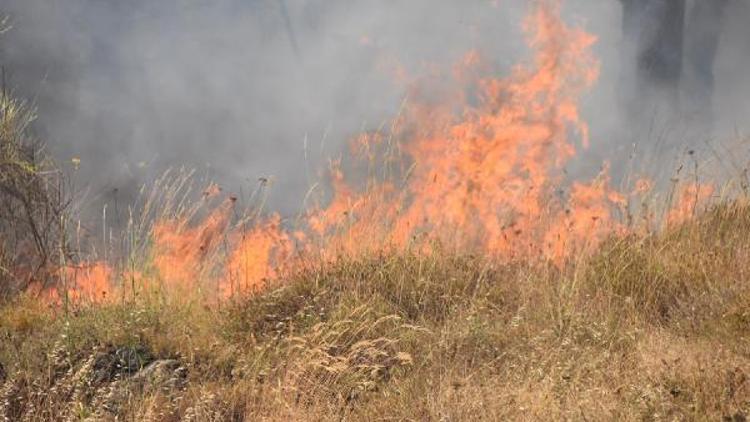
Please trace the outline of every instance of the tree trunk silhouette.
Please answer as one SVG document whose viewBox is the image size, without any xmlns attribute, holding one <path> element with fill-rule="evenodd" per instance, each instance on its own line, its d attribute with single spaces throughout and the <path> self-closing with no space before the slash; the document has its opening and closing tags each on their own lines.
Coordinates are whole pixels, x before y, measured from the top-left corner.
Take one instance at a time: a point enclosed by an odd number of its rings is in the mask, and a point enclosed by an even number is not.
<svg viewBox="0 0 750 422">
<path fill-rule="evenodd" d="M 636 86 L 635 101 L 649 101 L 655 93 L 670 106 L 676 107 L 683 68 L 683 50 L 685 26 L 686 0 L 621 0 L 623 7 L 623 30 L 625 43 L 635 63 L 635 81 Z"/>
<path fill-rule="evenodd" d="M 685 55 L 686 59 L 684 79 L 684 96 L 683 101 L 685 110 L 691 118 L 705 125 L 709 125 L 712 118 L 711 106 L 715 82 L 714 75 L 714 67 L 724 22 L 727 0 L 695 1 L 688 15 L 686 35 Z"/>
</svg>

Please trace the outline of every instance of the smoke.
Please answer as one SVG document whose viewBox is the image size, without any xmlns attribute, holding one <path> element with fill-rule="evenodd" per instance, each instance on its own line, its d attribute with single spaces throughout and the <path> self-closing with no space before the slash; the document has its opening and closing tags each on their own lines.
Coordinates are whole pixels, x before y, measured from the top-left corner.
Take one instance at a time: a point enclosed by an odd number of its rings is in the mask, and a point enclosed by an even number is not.
<svg viewBox="0 0 750 422">
<path fill-rule="evenodd" d="M 392 0 L 375 2 L 364 0 L 129 0 L 1 0 L 0 9 L 9 16 L 13 29 L 0 38 L 0 58 L 19 94 L 36 101 L 40 117 L 35 129 L 62 163 L 81 157 L 77 180 L 89 185 L 99 204 L 120 196 L 125 204 L 139 184 L 171 166 L 193 166 L 235 192 L 252 191 L 260 177 L 273 177 L 270 204 L 288 214 L 297 210 L 327 157 L 341 155 L 345 141 L 360 131 L 375 129 L 397 114 L 410 80 L 449 67 L 472 49 L 502 69 L 509 70 L 525 53 L 520 24 L 528 3 L 523 0 Z M 602 61 L 602 78 L 584 103 L 585 118 L 592 124 L 592 148 L 581 168 L 593 167 L 631 147 L 618 99 L 631 64 L 622 53 L 622 15 L 619 1 L 568 0 L 565 15 L 599 37 L 596 52 Z M 722 39 L 716 66 L 717 86 L 713 106 L 719 128 L 740 127 L 748 110 L 747 51 L 747 6 L 738 1 Z"/>
<path fill-rule="evenodd" d="M 750 2 L 734 0 L 730 2 L 726 14 L 726 27 L 721 39 L 715 67 L 716 87 L 713 108 L 717 127 L 721 130 L 720 135 L 727 136 L 734 131 L 745 132 L 750 124 L 750 75 L 747 71 L 750 67 L 750 36 L 750 28 L 747 24 L 750 20 Z"/>
</svg>

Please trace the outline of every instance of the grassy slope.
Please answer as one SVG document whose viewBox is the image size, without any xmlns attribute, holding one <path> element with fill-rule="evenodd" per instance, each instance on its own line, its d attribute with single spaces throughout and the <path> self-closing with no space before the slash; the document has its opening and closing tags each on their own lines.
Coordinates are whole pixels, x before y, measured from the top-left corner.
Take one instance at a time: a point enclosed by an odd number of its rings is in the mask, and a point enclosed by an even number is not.
<svg viewBox="0 0 750 422">
<path fill-rule="evenodd" d="M 478 256 L 383 256 L 341 263 L 293 277 L 255 297 L 216 308 L 156 296 L 133 303 L 80 309 L 66 318 L 27 298 L 0 308 L 0 359 L 8 378 L 0 392 L 0 419 L 106 418 L 117 412 L 129 419 L 246 420 L 350 419 L 475 420 L 527 419 L 622 420 L 679 419 L 742 420 L 750 408 L 750 279 L 750 206 L 738 203 L 717 208 L 698 220 L 657 236 L 612 240 L 593 257 L 562 270 L 525 264 L 499 265 Z M 133 372 L 152 360 L 170 358 L 179 366 L 139 382 Z M 140 363 L 122 365 L 124 353 Z"/>
</svg>

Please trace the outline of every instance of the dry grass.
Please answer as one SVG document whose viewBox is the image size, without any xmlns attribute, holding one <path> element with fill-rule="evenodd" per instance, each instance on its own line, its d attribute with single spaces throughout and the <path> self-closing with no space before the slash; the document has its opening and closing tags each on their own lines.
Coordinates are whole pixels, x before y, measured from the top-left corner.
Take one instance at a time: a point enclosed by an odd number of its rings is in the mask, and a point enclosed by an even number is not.
<svg viewBox="0 0 750 422">
<path fill-rule="evenodd" d="M 563 270 L 524 263 L 502 264 L 477 256 L 392 254 L 342 262 L 290 276 L 253 297 L 209 308 L 198 301 L 171 302 L 149 298 L 110 305 L 83 307 L 66 316 L 30 298 L 20 297 L 0 309 L 0 361 L 8 374 L 0 393 L 0 419 L 11 420 L 140 420 L 557 420 L 743 420 L 750 410 L 750 285 L 748 281 L 750 246 L 750 205 L 738 201 L 713 208 L 699 219 L 656 235 L 613 239 L 587 260 L 571 264 Z"/>
<path fill-rule="evenodd" d="M 67 248 L 65 224 L 68 218 L 67 211 L 69 202 L 64 188 L 65 184 L 61 173 L 56 170 L 38 142 L 30 135 L 29 126 L 35 117 L 33 109 L 23 102 L 15 99 L 6 89 L 3 85 L 0 89 L 0 301 L 29 287 L 31 283 L 46 284 L 55 279 L 54 269 L 70 257 Z"/>
</svg>

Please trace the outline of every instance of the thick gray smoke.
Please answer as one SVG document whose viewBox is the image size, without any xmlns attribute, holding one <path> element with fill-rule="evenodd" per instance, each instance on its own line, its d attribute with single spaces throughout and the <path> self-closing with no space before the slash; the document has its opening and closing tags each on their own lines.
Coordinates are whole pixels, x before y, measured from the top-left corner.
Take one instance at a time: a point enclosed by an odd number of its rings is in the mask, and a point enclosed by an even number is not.
<svg viewBox="0 0 750 422">
<path fill-rule="evenodd" d="M 518 4 L 511 13 L 490 6 L 487 2 L 436 2 L 431 0 L 391 2 L 339 0 L 280 1 L 204 0 L 60 0 L 2 0 L 0 9 L 10 16 L 13 28 L 1 38 L 3 64 L 11 72 L 10 82 L 39 105 L 39 134 L 62 160 L 81 157 L 80 181 L 94 184 L 94 191 L 106 194 L 131 188 L 169 165 L 209 169 L 210 176 L 233 189 L 251 190 L 259 177 L 275 176 L 272 200 L 290 211 L 299 204 L 324 157 L 338 155 L 345 140 L 360 130 L 377 127 L 398 110 L 405 88 L 396 81 L 397 65 L 414 75 L 423 73 L 432 65 L 450 65 L 470 48 L 479 47 L 508 64 L 520 49 Z"/>
<path fill-rule="evenodd" d="M 204 170 L 231 190 L 251 190 L 259 177 L 275 176 L 270 202 L 288 213 L 296 210 L 324 158 L 338 155 L 346 138 L 360 131 L 375 128 L 397 112 L 406 90 L 400 72 L 416 77 L 436 66 L 447 68 L 470 49 L 478 49 L 484 57 L 507 69 L 525 53 L 520 26 L 527 0 L 243 0 L 0 0 L 0 8 L 14 27 L 0 38 L 0 59 L 10 75 L 10 83 L 38 105 L 40 118 L 35 128 L 62 162 L 81 157 L 78 179 L 107 201 L 120 194 L 123 202 L 135 186 L 169 166 L 191 166 Z M 610 158 L 634 141 L 622 131 L 628 128 L 622 106 L 623 92 L 636 92 L 635 64 L 624 47 L 622 6 L 618 0 L 567 0 L 566 17 L 600 36 L 596 51 L 602 60 L 602 78 L 585 103 L 586 118 L 593 126 L 593 161 Z M 748 112 L 748 13 L 746 1 L 735 1 L 724 25 L 715 66 L 716 89 L 711 105 L 717 128 L 741 127 Z"/>
</svg>

